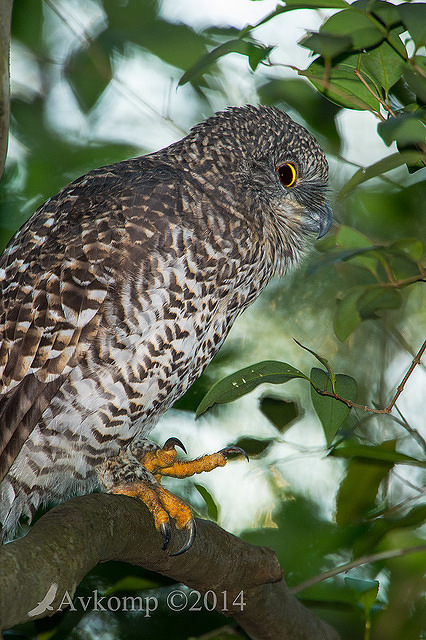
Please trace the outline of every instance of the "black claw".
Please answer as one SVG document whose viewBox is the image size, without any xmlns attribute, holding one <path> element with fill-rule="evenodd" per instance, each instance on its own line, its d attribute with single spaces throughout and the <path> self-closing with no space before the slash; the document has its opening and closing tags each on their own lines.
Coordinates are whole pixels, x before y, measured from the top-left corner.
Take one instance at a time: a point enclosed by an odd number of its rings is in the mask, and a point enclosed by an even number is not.
<svg viewBox="0 0 426 640">
<path fill-rule="evenodd" d="M 182 548 L 176 552 L 169 555 L 173 556 L 178 556 L 186 552 L 192 545 L 195 539 L 196 533 L 196 526 L 195 519 L 191 518 L 188 522 L 185 527 L 187 532 L 187 536 L 186 541 Z"/>
<path fill-rule="evenodd" d="M 249 461 L 249 457 L 247 453 L 241 448 L 236 446 L 229 446 L 219 451 L 219 453 L 221 453 L 226 457 L 230 454 L 235 453 L 243 455 L 247 460 L 248 461 Z"/>
<path fill-rule="evenodd" d="M 163 539 L 163 543 L 162 550 L 166 550 L 168 547 L 170 543 L 171 539 L 171 529 L 170 525 L 167 521 L 166 523 L 162 523 L 160 526 L 160 531 Z"/>
<path fill-rule="evenodd" d="M 169 450 L 176 447 L 177 446 L 181 448 L 185 453 L 187 453 L 186 449 L 182 442 L 177 438 L 176 437 L 172 437 L 167 440 L 163 446 L 164 451 L 165 450 Z"/>
</svg>

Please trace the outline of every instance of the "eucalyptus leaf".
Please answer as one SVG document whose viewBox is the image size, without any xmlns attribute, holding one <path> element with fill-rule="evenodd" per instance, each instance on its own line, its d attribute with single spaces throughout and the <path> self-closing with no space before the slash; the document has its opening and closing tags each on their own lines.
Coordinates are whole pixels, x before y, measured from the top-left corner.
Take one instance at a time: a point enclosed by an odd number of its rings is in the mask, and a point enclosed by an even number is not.
<svg viewBox="0 0 426 640">
<path fill-rule="evenodd" d="M 299 41 L 302 46 L 320 54 L 325 59 L 332 59 L 347 51 L 351 50 L 353 47 L 352 37 L 348 36 L 323 33 L 312 33 Z"/>
<path fill-rule="evenodd" d="M 358 299 L 357 306 L 359 314 L 362 319 L 375 318 L 377 317 L 377 312 L 381 310 L 392 309 L 398 309 L 402 303 L 402 298 L 400 292 L 395 289 L 389 288 L 384 288 L 377 285 L 376 287 L 366 289 Z"/>
<path fill-rule="evenodd" d="M 366 76 L 364 78 L 371 91 L 364 86 L 354 72 L 358 70 L 359 56 L 354 54 L 340 58 L 330 70 L 330 74 L 328 76 L 325 66 L 324 61 L 320 58 L 313 61 L 306 71 L 298 72 L 302 75 L 308 78 L 319 91 L 330 100 L 340 106 L 356 110 L 372 110 L 376 112 L 380 112 L 380 104 L 377 98 L 371 92 L 376 93 L 377 89 L 374 80 Z"/>
<path fill-rule="evenodd" d="M 379 589 L 379 582 L 376 580 L 363 580 L 347 577 L 344 578 L 345 582 L 350 589 L 356 594 L 357 600 L 363 609 L 368 619 L 371 610 L 376 600 Z"/>
<path fill-rule="evenodd" d="M 197 483 L 193 483 L 196 489 L 203 499 L 206 505 L 208 514 L 211 519 L 216 523 L 218 519 L 218 508 L 212 496 L 208 490 L 202 485 Z"/>
<path fill-rule="evenodd" d="M 411 150 L 389 155 L 368 167 L 359 169 L 339 192 L 338 197 L 341 199 L 345 197 L 359 185 L 368 180 L 375 177 L 406 164 L 417 164 L 420 166 L 422 162 L 426 162 L 426 153 Z"/>
<path fill-rule="evenodd" d="M 329 455 L 341 458 L 355 458 L 368 460 L 372 460 L 378 462 L 398 464 L 406 464 L 426 468 L 426 461 L 422 460 L 394 451 L 390 451 L 381 447 L 346 442 L 337 445 L 330 451 Z"/>
<path fill-rule="evenodd" d="M 379 30 L 380 23 L 370 15 L 351 8 L 344 11 L 337 12 L 332 16 L 321 26 L 320 33 L 333 34 L 343 36 L 350 36 L 352 43 L 352 48 L 356 50 L 360 50 L 375 46 L 384 40 L 385 36 L 383 29 Z"/>
<path fill-rule="evenodd" d="M 417 238 L 402 238 L 392 243 L 388 248 L 388 252 L 400 253 L 407 256 L 416 262 L 418 262 L 422 259 L 424 252 L 425 248 L 423 243 Z"/>
<path fill-rule="evenodd" d="M 261 455 L 266 452 L 270 445 L 274 442 L 273 439 L 264 439 L 249 437 L 245 437 L 237 440 L 235 445 L 243 449 L 247 454 L 251 458 L 252 457 Z"/>
<path fill-rule="evenodd" d="M 404 65 L 403 72 L 403 77 L 405 81 L 417 97 L 418 101 L 423 105 L 426 105 L 426 78 L 424 74 L 426 71 L 426 56 L 416 55 L 416 66 L 419 68 L 414 68 L 411 64 L 407 63 Z"/>
<path fill-rule="evenodd" d="M 300 417 L 300 408 L 296 402 L 270 396 L 263 396 L 260 400 L 260 410 L 277 429 L 282 433 L 291 426 L 296 419 Z"/>
<path fill-rule="evenodd" d="M 414 113 L 402 114 L 397 117 L 393 117 L 389 118 L 384 122 L 379 123 L 378 128 L 379 134 L 388 146 L 395 141 L 401 145 L 416 144 L 416 143 L 423 144 L 426 142 L 426 127 L 424 121 L 425 114 L 419 110 Z"/>
<path fill-rule="evenodd" d="M 322 424 L 328 447 L 333 440 L 338 430 L 350 412 L 350 408 L 344 403 L 334 398 L 320 395 L 311 385 L 311 399 L 315 410 Z M 335 390 L 337 394 L 344 398 L 352 401 L 356 401 L 357 393 L 357 384 L 354 378 L 341 374 L 337 374 L 335 381 Z M 313 385 L 322 390 L 332 392 L 332 387 L 331 382 L 326 372 L 320 369 L 313 368 L 310 375 Z"/>
<path fill-rule="evenodd" d="M 277 384 L 283 384 L 295 378 L 300 378 L 309 380 L 309 378 L 289 364 L 277 361 L 264 361 L 238 371 L 215 383 L 203 399 L 197 409 L 196 414 L 197 418 L 209 408 L 216 404 L 221 404 L 231 402 L 245 395 L 250 392 L 260 384 L 266 383 Z"/>
<path fill-rule="evenodd" d="M 363 247 L 365 248 L 353 249 L 339 249 L 333 250 L 320 256 L 311 262 L 307 271 L 308 275 L 312 275 L 322 268 L 327 267 L 340 262 L 344 262 L 363 255 L 372 251 L 374 247 Z"/>
<path fill-rule="evenodd" d="M 88 111 L 93 107 L 100 96 L 106 88 L 112 78 L 112 70 L 109 56 L 107 52 L 103 50 L 99 42 L 93 40 L 87 48 L 83 47 L 76 50 L 68 60 L 65 68 L 65 72 L 70 84 L 79 103 L 84 111 Z"/>
<path fill-rule="evenodd" d="M 361 322 L 361 316 L 358 309 L 358 301 L 363 292 L 361 289 L 347 293 L 343 298 L 336 301 L 336 309 L 335 309 L 333 325 L 334 331 L 339 340 L 343 342 L 349 337 Z"/>
<path fill-rule="evenodd" d="M 204 55 L 183 74 L 179 81 L 178 86 L 181 86 L 197 78 L 209 70 L 212 64 L 214 63 L 222 57 L 232 52 L 248 55 L 249 49 L 247 42 L 241 39 L 237 38 L 221 44 L 206 54 Z"/>
<path fill-rule="evenodd" d="M 377 507 L 377 496 L 381 483 L 387 478 L 394 463 L 390 461 L 379 461 L 351 458 L 348 463 L 336 497 L 336 522 L 341 526 L 364 522 Z M 396 440 L 391 440 L 375 446 L 377 450 L 395 453 Z M 352 440 L 345 443 L 353 444 Z"/>
<path fill-rule="evenodd" d="M 286 0 L 286 6 L 290 8 L 304 8 L 308 9 L 313 8 L 347 8 L 349 4 L 342 0 L 302 0 L 304 1 L 296 0 Z"/>
<path fill-rule="evenodd" d="M 388 27 L 394 27 L 401 22 L 401 19 L 396 6 L 390 2 L 380 0 L 376 0 L 376 1 L 368 3 L 368 8 L 370 13 L 376 17 Z M 354 2 L 351 6 L 354 7 L 358 3 Z"/>
<path fill-rule="evenodd" d="M 417 3 L 403 3 L 397 6 L 398 11 L 402 21 L 412 37 L 416 45 L 416 49 L 426 45 L 426 3 L 422 2 Z"/>
<path fill-rule="evenodd" d="M 401 77 L 405 62 L 403 57 L 395 51 L 395 48 L 390 45 L 386 40 L 377 47 L 362 54 L 362 58 L 361 69 L 369 74 L 385 92 L 386 96 L 390 89 Z"/>
</svg>

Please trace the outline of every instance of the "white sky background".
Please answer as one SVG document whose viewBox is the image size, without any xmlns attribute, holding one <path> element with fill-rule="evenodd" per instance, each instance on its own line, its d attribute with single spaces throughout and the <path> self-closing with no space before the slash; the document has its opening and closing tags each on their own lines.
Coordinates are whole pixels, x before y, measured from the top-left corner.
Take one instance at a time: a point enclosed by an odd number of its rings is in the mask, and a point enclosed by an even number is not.
<svg viewBox="0 0 426 640">
<path fill-rule="evenodd" d="M 115 62 L 116 79 L 106 91 L 90 116 L 84 118 L 66 82 L 61 81 L 58 68 L 58 80 L 49 100 L 49 118 L 62 131 L 66 130 L 72 136 L 96 139 L 128 141 L 150 151 L 166 145 L 179 138 L 196 122 L 190 86 L 175 89 L 181 73 L 151 55 L 141 56 L 135 52 L 133 56 Z M 266 390 L 262 387 L 257 394 L 252 394 L 231 407 L 222 423 L 208 415 L 194 424 L 194 417 L 175 412 L 169 413 L 154 432 L 155 439 L 160 442 L 173 435 L 181 438 L 190 454 L 195 456 L 221 448 L 242 435 L 271 436 L 273 431 L 258 409 L 258 397 Z M 267 478 L 267 466 L 254 460 L 249 465 L 242 461 L 232 462 L 225 468 L 195 479 L 210 488 L 221 507 L 221 525 L 236 531 L 254 521 L 260 509 L 264 515 L 273 504 L 275 498 Z M 324 442 L 319 424 L 305 419 L 301 428 L 291 429 L 286 436 L 287 444 L 276 445 L 267 460 L 283 475 L 284 482 L 308 492 L 330 512 L 333 508 L 333 497 L 341 472 L 341 463 L 300 454 L 298 448 L 306 443 L 320 447 Z M 251 1 L 247 0 L 163 0 L 162 14 L 165 19 L 184 22 L 199 30 L 208 25 L 241 27 L 258 21 L 276 7 L 276 0 Z M 286 13 L 258 29 L 253 35 L 263 43 L 278 45 L 271 57 L 274 62 L 306 68 L 310 60 L 310 52 L 297 44 L 308 29 L 317 30 L 327 13 L 299 10 Z M 344 137 L 343 156 L 352 162 L 369 165 L 395 149 L 386 147 L 376 133 L 377 119 L 370 113 L 343 110 L 338 120 Z M 53 42 L 56 60 L 63 58 L 79 30 L 102 23 L 102 15 L 95 3 L 88 0 L 64 0 L 57 5 L 69 16 L 73 31 L 63 24 L 60 37 Z M 234 54 L 226 57 L 228 104 L 242 104 L 257 100 L 246 57 Z M 12 59 L 12 79 L 14 91 L 39 91 L 40 83 L 37 74 L 26 53 L 15 49 Z M 275 353 L 273 324 L 259 338 L 265 351 L 284 361 L 300 363 L 300 350 L 292 342 L 289 327 L 289 339 L 280 346 L 281 353 Z M 419 415 L 423 412 L 426 373 L 419 367 L 410 383 L 412 391 L 404 393 L 403 406 Z M 264 319 L 259 320 L 260 306 L 256 306 L 238 321 L 231 335 L 244 346 L 257 323 L 266 324 Z M 298 382 L 291 387 L 291 393 L 304 407 L 309 404 L 309 390 Z M 399 382 L 410 361 L 397 363 L 388 370 L 390 384 Z M 278 66 L 273 73 L 295 78 L 296 73 Z M 10 157 L 18 157 L 22 150 L 11 142 Z M 252 352 L 252 362 L 263 359 L 262 350 Z M 167 114 L 173 122 L 162 119 L 159 114 Z M 98 117 L 101 111 L 109 114 L 107 119 Z M 331 317 L 324 321 L 324 326 L 331 327 Z M 414 325 L 410 329 L 413 339 L 417 330 Z M 418 310 L 413 316 L 413 322 L 420 317 Z M 339 179 L 342 180 L 342 165 L 339 165 Z M 176 480 L 167 485 L 176 488 Z M 214 105 L 223 109 L 227 103 Z M 307 360 L 306 371 L 313 362 Z M 348 167 L 344 170 L 351 173 L 355 170 Z"/>
</svg>

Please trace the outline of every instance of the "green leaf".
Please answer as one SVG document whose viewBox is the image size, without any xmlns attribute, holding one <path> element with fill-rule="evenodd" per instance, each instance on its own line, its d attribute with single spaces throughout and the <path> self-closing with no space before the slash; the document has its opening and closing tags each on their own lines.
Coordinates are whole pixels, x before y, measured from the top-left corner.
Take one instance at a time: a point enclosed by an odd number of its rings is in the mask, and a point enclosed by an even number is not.
<svg viewBox="0 0 426 640">
<path fill-rule="evenodd" d="M 404 255 L 394 255 L 389 257 L 389 266 L 396 280 L 403 280 L 416 277 L 420 278 L 418 264 Z"/>
<path fill-rule="evenodd" d="M 289 8 L 304 8 L 308 9 L 315 8 L 348 8 L 348 3 L 344 2 L 344 0 L 286 0 L 286 6 Z"/>
<path fill-rule="evenodd" d="M 357 579 L 349 577 L 345 577 L 345 582 L 352 590 L 358 594 L 362 594 L 367 592 L 375 588 L 376 594 L 377 594 L 379 586 L 379 582 L 376 580 L 365 580 Z"/>
<path fill-rule="evenodd" d="M 405 528 L 414 528 L 421 527 L 426 522 L 426 504 L 420 504 L 412 508 L 406 515 L 401 515 L 398 511 L 393 513 L 391 517 L 385 516 L 376 518 L 364 534 L 357 538 L 354 548 L 354 557 L 359 557 L 369 554 L 386 535 L 389 531 Z"/>
<path fill-rule="evenodd" d="M 332 16 L 321 26 L 320 33 L 324 33 L 350 37 L 352 42 L 352 48 L 355 50 L 361 50 L 375 46 L 384 40 L 385 34 L 377 28 L 379 23 L 370 15 L 352 8 L 336 13 Z"/>
<path fill-rule="evenodd" d="M 376 507 L 377 494 L 381 483 L 388 475 L 394 463 L 390 461 L 378 463 L 372 460 L 367 460 L 352 458 L 349 462 L 344 476 L 340 484 L 336 499 L 336 522 L 341 526 L 363 522 Z M 391 441 L 370 448 L 395 454 L 395 441 Z"/>
<path fill-rule="evenodd" d="M 344 578 L 346 585 L 357 595 L 357 601 L 362 607 L 366 616 L 368 617 L 373 606 L 376 600 L 379 589 L 379 582 L 376 580 L 362 580 L 349 577 Z"/>
<path fill-rule="evenodd" d="M 393 243 L 388 247 L 388 251 L 394 253 L 400 253 L 412 259 L 413 261 L 418 262 L 422 259 L 424 252 L 424 245 L 419 239 L 415 238 L 403 238 L 398 240 Z"/>
<path fill-rule="evenodd" d="M 99 42 L 95 40 L 91 42 L 89 46 L 76 50 L 69 59 L 65 68 L 66 75 L 77 99 L 84 111 L 87 111 L 91 109 L 104 91 L 112 78 L 112 70 L 108 54 L 103 50 Z"/>
<path fill-rule="evenodd" d="M 361 322 L 361 317 L 358 308 L 358 301 L 363 292 L 362 290 L 355 290 L 357 291 L 350 292 L 341 299 L 336 300 L 336 307 L 334 315 L 334 321 L 333 325 L 334 331 L 338 339 L 343 342 L 349 337 Z"/>
<path fill-rule="evenodd" d="M 340 60 L 331 68 L 329 77 L 327 77 L 324 61 L 320 58 L 313 61 L 306 71 L 299 72 L 299 74 L 307 77 L 318 90 L 331 101 L 343 107 L 358 110 L 372 110 L 376 112 L 380 112 L 380 104 L 378 100 L 361 82 L 354 73 L 359 67 L 359 54 L 354 55 L 346 56 Z M 374 80 L 364 73 L 364 79 L 374 92 L 377 92 Z"/>
<path fill-rule="evenodd" d="M 260 410 L 281 433 L 282 433 L 290 427 L 294 421 L 300 417 L 300 410 L 298 405 L 296 402 L 270 396 L 263 396 L 260 400 Z"/>
<path fill-rule="evenodd" d="M 391 451 L 384 449 L 377 445 L 376 446 L 348 443 L 339 443 L 330 451 L 329 455 L 341 458 L 355 458 L 363 460 L 373 460 L 380 463 L 407 464 L 426 468 L 426 461 L 415 458 L 395 451 Z"/>
<path fill-rule="evenodd" d="M 336 237 L 336 244 L 341 247 L 345 249 L 350 249 L 368 247 L 372 248 L 373 246 L 371 241 L 366 236 L 355 229 L 351 227 L 345 225 L 341 225 L 338 230 Z"/>
<path fill-rule="evenodd" d="M 250 458 L 256 456 L 258 456 L 266 452 L 267 450 L 274 441 L 275 440 L 269 439 L 261 439 L 249 437 L 245 437 L 237 440 L 235 445 L 243 449 L 247 453 Z"/>
<path fill-rule="evenodd" d="M 377 278 L 378 256 L 374 254 L 376 247 L 374 247 L 369 239 L 365 235 L 350 227 L 342 225 L 336 235 L 336 244 L 346 249 L 359 247 L 360 248 L 369 248 L 368 255 L 361 255 L 368 252 L 364 251 L 354 252 L 352 256 L 348 256 L 347 260 L 351 262 L 351 264 L 368 270 Z"/>
<path fill-rule="evenodd" d="M 222 57 L 230 53 L 239 53 L 248 57 L 250 66 L 254 70 L 262 60 L 268 57 L 274 47 L 265 47 L 260 44 L 237 38 L 222 44 L 203 56 L 189 69 L 183 74 L 179 81 L 178 86 L 182 86 L 188 82 L 200 77 L 218 60 Z"/>
<path fill-rule="evenodd" d="M 382 22 L 388 27 L 393 27 L 400 23 L 400 17 L 396 6 L 387 1 L 378 0 L 374 2 L 369 1 L 368 6 L 368 11 Z M 358 5 L 357 1 L 350 6 L 354 7 Z"/>
<path fill-rule="evenodd" d="M 255 71 L 260 63 L 268 59 L 270 54 L 275 47 L 272 46 L 266 47 L 255 44 L 249 43 L 250 46 L 248 55 L 249 65 L 252 70 Z"/>
<path fill-rule="evenodd" d="M 338 195 L 338 198 L 341 199 L 345 197 L 358 186 L 371 178 L 379 176 L 404 164 L 421 164 L 422 161 L 426 161 L 426 154 L 418 151 L 405 151 L 400 153 L 396 153 L 388 156 L 368 167 L 359 169 L 342 189 Z"/>
<path fill-rule="evenodd" d="M 411 114 L 403 114 L 395 118 L 390 118 L 383 122 L 379 123 L 378 127 L 378 131 L 385 143 L 389 146 L 395 141 L 402 146 L 406 145 L 419 143 L 424 144 L 426 140 L 426 127 L 421 118 L 423 116 L 419 110 Z"/>
<path fill-rule="evenodd" d="M 208 490 L 204 486 L 194 482 L 194 485 L 206 504 L 209 517 L 216 523 L 218 519 L 218 508 L 213 498 Z"/>
<path fill-rule="evenodd" d="M 385 40 L 380 46 L 373 49 L 362 54 L 362 58 L 361 69 L 372 77 L 379 86 L 383 88 L 387 97 L 390 89 L 401 77 L 405 62 L 404 58 L 394 50 L 396 49 Z"/>
<path fill-rule="evenodd" d="M 161 19 L 156 19 L 152 23 L 148 24 L 143 28 L 136 29 L 133 39 L 138 45 L 173 66 L 184 70 L 197 62 L 206 52 L 206 42 L 203 36 L 192 29 L 188 25 L 176 23 L 171 23 Z M 144 14 L 145 8 L 141 11 L 140 4 L 140 0 L 138 0 L 139 10 L 139 15 Z M 138 26 L 137 22 L 134 26 Z"/>
<path fill-rule="evenodd" d="M 44 23 L 43 14 L 44 9 L 43 5 L 32 0 L 21 0 L 13 7 L 13 17 L 11 25 L 11 32 L 12 38 L 16 38 L 32 51 L 36 56 L 41 58 L 47 55 L 45 40 L 42 35 Z"/>
<path fill-rule="evenodd" d="M 314 351 L 300 343 L 298 340 L 294 339 L 295 343 L 302 348 L 313 355 L 322 365 L 326 368 L 328 376 L 331 382 L 333 393 L 335 393 L 335 387 L 336 377 L 334 372 L 329 364 L 328 360 L 325 357 L 321 356 Z"/>
<path fill-rule="evenodd" d="M 366 289 L 358 299 L 357 306 L 359 313 L 362 319 L 377 318 L 377 311 L 389 309 L 398 309 L 402 303 L 402 298 L 400 293 L 395 289 L 381 287 L 378 285 L 377 287 Z"/>
<path fill-rule="evenodd" d="M 311 397 L 314 408 L 322 424 L 328 447 L 329 446 L 338 430 L 350 412 L 350 408 L 342 402 L 334 398 L 323 396 L 317 393 L 312 385 L 311 390 Z M 342 374 L 337 374 L 335 385 L 336 393 L 342 397 L 355 402 L 357 395 L 357 383 L 352 377 Z M 320 369 L 314 368 L 311 371 L 311 379 L 313 384 L 319 389 L 332 392 L 332 388 L 330 380 L 326 372 Z"/>
<path fill-rule="evenodd" d="M 140 591 L 149 589 L 153 589 L 159 586 L 159 583 L 150 579 L 137 576 L 127 576 L 122 578 L 110 587 L 104 591 L 104 595 L 108 597 L 118 592 L 129 591 Z"/>
<path fill-rule="evenodd" d="M 416 64 L 419 69 L 414 68 L 410 63 L 405 63 L 404 67 L 403 76 L 405 81 L 417 97 L 419 103 L 426 105 L 426 77 L 420 70 L 426 70 L 426 57 L 418 55 L 416 57 Z"/>
<path fill-rule="evenodd" d="M 327 267 L 340 262 L 351 261 L 356 258 L 374 250 L 373 246 L 357 249 L 344 249 L 332 250 L 316 259 L 310 264 L 307 270 L 308 275 L 312 275 L 322 268 Z M 370 269 L 363 261 L 360 265 Z M 378 262 L 374 259 L 374 263 Z"/>
<path fill-rule="evenodd" d="M 397 9 L 404 25 L 414 40 L 417 49 L 426 44 L 426 3 L 422 2 L 417 3 L 404 3 L 397 6 Z"/>
<path fill-rule="evenodd" d="M 353 48 L 351 37 L 324 33 L 313 33 L 305 37 L 299 42 L 302 46 L 320 54 L 325 59 L 332 59 Z"/>
<path fill-rule="evenodd" d="M 182 86 L 187 83 L 199 77 L 207 71 L 217 60 L 231 52 L 243 53 L 247 54 L 247 49 L 246 42 L 239 39 L 234 39 L 218 46 L 208 53 L 204 55 L 183 74 L 178 83 L 178 86 Z"/>
<path fill-rule="evenodd" d="M 243 396 L 250 392 L 260 384 L 264 383 L 281 384 L 285 383 L 294 378 L 301 378 L 309 380 L 309 378 L 289 364 L 277 361 L 264 361 L 245 368 L 230 375 L 214 384 L 204 398 L 198 407 L 196 413 L 197 418 L 209 408 L 215 404 L 221 404 L 230 402 Z"/>
</svg>

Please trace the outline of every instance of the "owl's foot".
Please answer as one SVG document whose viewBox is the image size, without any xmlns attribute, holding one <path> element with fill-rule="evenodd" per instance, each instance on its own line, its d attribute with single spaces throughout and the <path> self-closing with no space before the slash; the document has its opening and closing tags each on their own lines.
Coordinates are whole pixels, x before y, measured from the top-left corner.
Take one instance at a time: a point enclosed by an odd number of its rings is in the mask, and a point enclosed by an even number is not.
<svg viewBox="0 0 426 640">
<path fill-rule="evenodd" d="M 185 448 L 178 438 L 169 438 L 162 448 L 143 439 L 131 444 L 127 453 L 108 460 L 104 465 L 100 475 L 104 487 L 111 493 L 127 495 L 141 499 L 152 513 L 156 529 L 161 532 L 163 539 L 163 550 L 168 548 L 171 538 L 170 517 L 174 520 L 178 529 L 186 529 L 187 534 L 185 542 L 181 549 L 171 555 L 176 556 L 182 554 L 190 548 L 194 541 L 196 532 L 195 523 L 190 507 L 183 501 L 161 486 L 162 476 L 185 478 L 204 471 L 210 471 L 218 467 L 225 466 L 228 456 L 233 453 L 243 455 L 248 459 L 247 455 L 241 448 L 233 446 L 225 448 L 216 453 L 203 456 L 195 460 L 185 461 L 177 459 L 176 445 L 180 447 L 186 452 Z"/>
<path fill-rule="evenodd" d="M 185 552 L 192 544 L 195 538 L 196 532 L 196 525 L 189 506 L 170 492 L 157 483 L 153 484 L 148 481 L 139 480 L 138 482 L 113 488 L 111 492 L 115 494 L 127 495 L 141 499 L 146 505 L 153 516 L 156 529 L 161 532 L 163 540 L 163 550 L 167 549 L 170 543 L 171 535 L 170 518 L 174 519 L 178 529 L 186 529 L 187 535 L 185 542 L 181 549 L 171 555 L 176 556 Z"/>
</svg>

